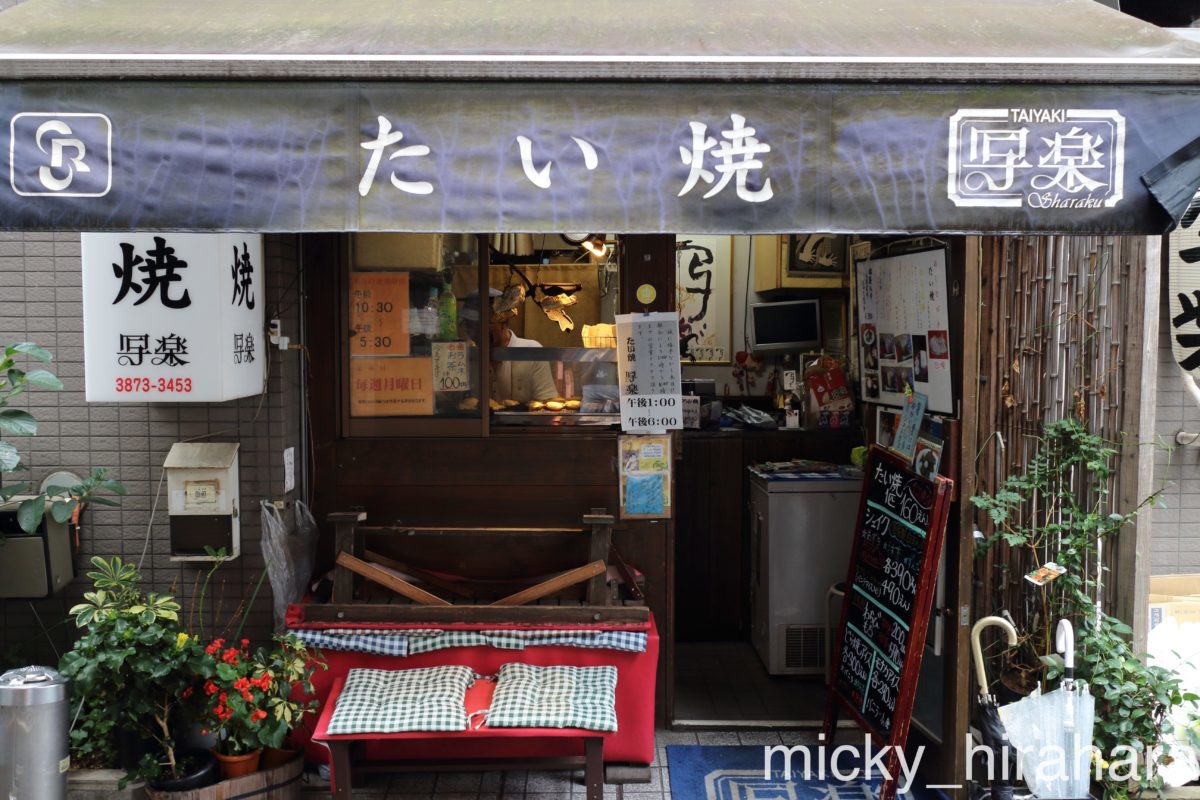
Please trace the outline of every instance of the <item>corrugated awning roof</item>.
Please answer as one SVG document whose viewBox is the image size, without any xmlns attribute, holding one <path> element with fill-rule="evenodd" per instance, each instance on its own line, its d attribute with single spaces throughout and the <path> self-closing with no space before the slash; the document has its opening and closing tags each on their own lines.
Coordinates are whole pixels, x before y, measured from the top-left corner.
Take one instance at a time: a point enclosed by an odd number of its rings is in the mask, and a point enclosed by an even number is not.
<svg viewBox="0 0 1200 800">
<path fill-rule="evenodd" d="M 1200 79 L 1200 45 L 1088 0 L 974 0 L 970 2 L 907 0 L 741 0 L 723 3 L 700 0 L 549 2 L 542 0 L 448 0 L 383 4 L 372 0 L 258 0 L 207 0 L 201 3 L 164 3 L 157 0 L 29 0 L 0 14 L 0 74 L 3 78 L 300 79 L 372 80 L 546 78 L 589 79 L 921 81 L 968 82 L 1197 83 Z"/>
</svg>

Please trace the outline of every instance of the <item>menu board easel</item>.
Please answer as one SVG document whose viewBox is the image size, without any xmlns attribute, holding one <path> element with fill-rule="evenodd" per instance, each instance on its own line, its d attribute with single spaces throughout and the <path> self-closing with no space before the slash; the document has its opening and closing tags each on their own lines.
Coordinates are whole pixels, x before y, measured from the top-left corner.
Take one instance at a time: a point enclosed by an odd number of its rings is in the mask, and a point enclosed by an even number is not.
<svg viewBox="0 0 1200 800">
<path fill-rule="evenodd" d="M 898 761 L 896 753 L 906 742 L 936 582 L 938 561 L 947 520 L 953 483 L 945 478 L 927 479 L 917 474 L 899 457 L 873 444 L 867 458 L 859 513 L 847 579 L 824 722 L 825 744 L 831 742 L 839 711 L 845 709 L 868 733 L 889 745 L 885 766 L 890 779 L 883 780 L 878 800 L 890 800 L 895 796 Z"/>
</svg>

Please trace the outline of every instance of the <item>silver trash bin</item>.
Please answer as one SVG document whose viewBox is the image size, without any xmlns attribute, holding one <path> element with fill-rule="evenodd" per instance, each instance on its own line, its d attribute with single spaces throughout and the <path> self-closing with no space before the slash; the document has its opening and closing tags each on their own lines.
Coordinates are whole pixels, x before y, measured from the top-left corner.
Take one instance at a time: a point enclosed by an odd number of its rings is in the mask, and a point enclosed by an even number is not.
<svg viewBox="0 0 1200 800">
<path fill-rule="evenodd" d="M 52 668 L 35 666 L 11 670 L 0 676 L 0 798 L 7 800 L 65 800 L 69 765 L 67 680 Z"/>
</svg>

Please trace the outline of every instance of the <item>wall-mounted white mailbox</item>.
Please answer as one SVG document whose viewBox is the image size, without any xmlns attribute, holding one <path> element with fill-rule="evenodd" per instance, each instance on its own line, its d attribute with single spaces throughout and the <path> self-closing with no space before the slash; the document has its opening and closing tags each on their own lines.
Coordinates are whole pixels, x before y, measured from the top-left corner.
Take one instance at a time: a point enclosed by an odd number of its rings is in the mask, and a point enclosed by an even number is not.
<svg viewBox="0 0 1200 800">
<path fill-rule="evenodd" d="M 238 443 L 174 443 L 164 463 L 167 474 L 168 504 L 170 523 L 171 559 L 177 561 L 211 561 L 207 548 L 217 551 L 224 550 L 226 557 L 235 558 L 240 554 L 239 518 Z"/>
</svg>

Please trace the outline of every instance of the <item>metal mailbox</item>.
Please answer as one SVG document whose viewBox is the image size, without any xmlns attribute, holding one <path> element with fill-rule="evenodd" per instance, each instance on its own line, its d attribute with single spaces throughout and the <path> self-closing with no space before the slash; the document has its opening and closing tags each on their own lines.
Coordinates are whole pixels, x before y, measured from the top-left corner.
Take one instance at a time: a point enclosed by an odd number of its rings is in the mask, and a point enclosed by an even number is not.
<svg viewBox="0 0 1200 800">
<path fill-rule="evenodd" d="M 168 503 L 172 560 L 212 560 L 207 550 L 224 551 L 226 557 L 235 558 L 240 554 L 238 455 L 239 443 L 174 443 L 163 465 L 167 472 Z"/>
</svg>

